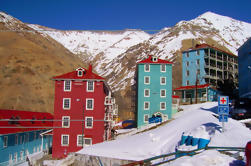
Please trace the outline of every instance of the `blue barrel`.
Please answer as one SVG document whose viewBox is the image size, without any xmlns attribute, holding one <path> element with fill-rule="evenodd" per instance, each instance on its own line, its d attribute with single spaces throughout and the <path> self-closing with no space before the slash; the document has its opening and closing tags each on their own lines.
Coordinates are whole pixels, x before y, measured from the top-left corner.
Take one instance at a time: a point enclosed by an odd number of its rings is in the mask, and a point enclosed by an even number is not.
<svg viewBox="0 0 251 166">
<path fill-rule="evenodd" d="M 193 138 L 192 141 L 192 146 L 194 146 L 198 145 L 199 139 L 200 138 Z"/>
<path fill-rule="evenodd" d="M 180 145 L 182 145 L 186 143 L 188 136 L 183 134 L 181 138 L 181 142 Z"/>
<path fill-rule="evenodd" d="M 198 149 L 203 148 L 204 148 L 209 144 L 210 140 L 201 138 L 199 140 Z"/>
<path fill-rule="evenodd" d="M 193 137 L 189 135 L 186 141 L 186 144 L 187 146 L 192 145 L 192 141 Z"/>
</svg>

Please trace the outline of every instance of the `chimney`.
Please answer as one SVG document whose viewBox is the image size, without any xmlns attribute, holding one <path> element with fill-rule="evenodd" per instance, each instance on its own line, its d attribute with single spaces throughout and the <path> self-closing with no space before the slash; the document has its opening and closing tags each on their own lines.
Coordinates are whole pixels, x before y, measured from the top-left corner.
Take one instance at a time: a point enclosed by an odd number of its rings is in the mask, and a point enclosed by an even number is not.
<svg viewBox="0 0 251 166">
<path fill-rule="evenodd" d="M 92 73 L 92 66 L 93 65 L 89 64 L 88 72 Z"/>
</svg>

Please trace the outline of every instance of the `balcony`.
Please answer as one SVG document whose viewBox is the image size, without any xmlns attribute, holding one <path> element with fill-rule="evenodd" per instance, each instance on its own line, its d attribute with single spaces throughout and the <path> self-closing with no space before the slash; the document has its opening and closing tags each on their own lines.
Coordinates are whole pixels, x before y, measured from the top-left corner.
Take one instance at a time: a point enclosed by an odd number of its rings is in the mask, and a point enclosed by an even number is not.
<svg viewBox="0 0 251 166">
<path fill-rule="evenodd" d="M 109 114 L 105 114 L 104 121 L 109 122 L 113 121 L 113 117 Z"/>
<path fill-rule="evenodd" d="M 115 99 L 111 97 L 107 96 L 106 95 L 104 104 L 107 105 L 111 105 L 115 104 Z"/>
</svg>

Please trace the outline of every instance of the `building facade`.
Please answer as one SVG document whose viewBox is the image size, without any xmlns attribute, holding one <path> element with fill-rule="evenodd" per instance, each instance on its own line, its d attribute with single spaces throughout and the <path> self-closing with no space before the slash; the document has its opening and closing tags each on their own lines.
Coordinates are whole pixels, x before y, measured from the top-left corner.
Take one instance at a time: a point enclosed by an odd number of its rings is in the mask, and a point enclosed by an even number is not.
<svg viewBox="0 0 251 166">
<path fill-rule="evenodd" d="M 160 59 L 154 56 L 149 56 L 148 58 L 137 63 L 136 80 L 136 85 L 137 85 L 136 89 L 137 95 L 136 93 L 137 123 L 137 127 L 139 127 L 149 123 L 149 119 L 156 116 L 160 116 L 162 120 L 166 120 L 172 118 L 172 63 L 168 61 Z"/>
<path fill-rule="evenodd" d="M 242 98 L 247 98 L 251 99 L 251 38 L 249 38 L 238 50 L 238 54 L 239 72 L 239 97 Z"/>
<path fill-rule="evenodd" d="M 112 98 L 109 88 L 105 82 L 105 79 L 92 72 L 92 67 L 90 64 L 89 69 L 79 68 L 75 71 L 52 78 L 55 80 L 55 89 L 54 118 L 55 118 L 53 134 L 53 139 L 58 141 L 53 141 L 52 157 L 57 158 L 62 158 L 71 152 L 75 152 L 87 146 L 105 141 L 106 140 L 110 139 L 113 117 L 117 112 L 115 104 L 115 99 Z"/>
<path fill-rule="evenodd" d="M 33 155 L 34 153 L 38 153 L 44 151 L 48 152 L 52 145 L 52 135 L 43 135 L 43 133 L 51 130 L 53 126 L 53 116 L 48 113 L 33 112 L 27 111 L 5 110 L 0 110 L 0 117 L 1 119 L 0 124 L 1 128 L 0 133 L 0 165 L 14 165 L 24 163 L 29 155 Z"/>
<path fill-rule="evenodd" d="M 209 84 L 215 86 L 216 86 L 218 81 L 232 78 L 235 83 L 238 83 L 238 57 L 235 55 L 224 51 L 206 44 L 202 44 L 200 45 L 196 45 L 196 47 L 182 53 L 182 86 L 195 85 L 197 79 L 197 84 L 201 85 L 205 84 Z"/>
</svg>

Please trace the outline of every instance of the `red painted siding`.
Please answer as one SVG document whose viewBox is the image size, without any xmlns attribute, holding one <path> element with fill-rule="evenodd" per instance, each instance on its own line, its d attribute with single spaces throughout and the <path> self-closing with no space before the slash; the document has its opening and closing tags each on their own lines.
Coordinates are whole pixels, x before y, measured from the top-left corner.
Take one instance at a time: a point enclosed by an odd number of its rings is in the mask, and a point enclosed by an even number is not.
<svg viewBox="0 0 251 166">
<path fill-rule="evenodd" d="M 66 156 L 70 152 L 75 152 L 81 149 L 82 147 L 77 146 L 77 135 L 81 135 L 83 130 L 85 139 L 86 138 L 92 138 L 92 144 L 103 142 L 104 130 L 105 130 L 104 125 L 105 106 L 104 105 L 105 96 L 104 87 L 105 86 L 103 81 L 94 81 L 94 92 L 87 92 L 86 87 L 88 81 L 78 80 L 71 81 L 71 92 L 64 92 L 64 81 L 56 80 L 55 83 L 55 89 L 54 118 L 55 118 L 53 134 L 53 143 L 52 156 L 55 158 L 61 158 Z M 89 129 L 85 128 L 85 123 L 84 126 L 84 131 L 82 125 L 82 121 L 72 121 L 75 120 L 82 120 L 86 117 L 93 117 L 93 128 Z M 61 122 L 63 116 L 70 116 L 70 128 L 62 128 L 62 120 Z M 90 98 L 94 99 L 94 110 L 86 110 L 86 98 Z M 61 146 L 61 135 L 63 134 L 69 135 L 69 146 Z M 63 110 L 63 98 L 71 98 L 70 110 Z"/>
</svg>

